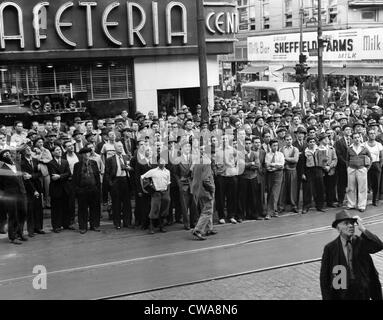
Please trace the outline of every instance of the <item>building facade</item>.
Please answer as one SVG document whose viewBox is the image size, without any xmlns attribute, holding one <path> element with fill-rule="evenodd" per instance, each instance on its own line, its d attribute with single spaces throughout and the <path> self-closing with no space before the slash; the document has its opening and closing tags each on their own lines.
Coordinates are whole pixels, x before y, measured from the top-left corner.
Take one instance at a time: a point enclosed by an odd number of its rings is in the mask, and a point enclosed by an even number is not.
<svg viewBox="0 0 383 320">
<path fill-rule="evenodd" d="M 300 22 L 302 15 L 303 43 L 303 52 L 308 58 L 308 63 L 311 67 L 310 72 L 314 76 L 317 72 L 317 32 L 318 0 L 238 0 L 239 31 L 233 54 L 220 57 L 223 80 L 229 76 L 235 76 L 248 80 L 270 80 L 274 81 L 291 80 L 291 75 L 296 72 L 293 68 L 298 61 L 299 55 L 300 31 Z M 373 83 L 380 80 L 376 77 L 383 76 L 383 1 L 377 0 L 322 0 L 322 17 L 323 33 L 325 42 L 324 57 L 325 74 L 349 76 L 377 76 L 369 80 Z"/>
<path fill-rule="evenodd" d="M 182 103 L 194 107 L 199 101 L 199 83 L 197 33 L 197 14 L 195 1 L 151 1 L 121 2 L 109 0 L 87 1 L 75 1 L 59 0 L 42 2 L 37 0 L 0 1 L 0 63 L 1 83 L 0 110 L 14 106 L 30 108 L 32 113 L 71 112 L 87 109 L 97 116 L 108 116 L 127 108 L 132 113 L 139 111 L 146 113 L 151 110 L 156 113 L 163 108 L 179 107 Z M 218 66 L 217 55 L 231 53 L 233 49 L 234 35 L 238 28 L 237 21 L 236 3 L 229 1 L 204 1 L 210 99 L 213 100 L 213 86 L 218 85 Z"/>
</svg>

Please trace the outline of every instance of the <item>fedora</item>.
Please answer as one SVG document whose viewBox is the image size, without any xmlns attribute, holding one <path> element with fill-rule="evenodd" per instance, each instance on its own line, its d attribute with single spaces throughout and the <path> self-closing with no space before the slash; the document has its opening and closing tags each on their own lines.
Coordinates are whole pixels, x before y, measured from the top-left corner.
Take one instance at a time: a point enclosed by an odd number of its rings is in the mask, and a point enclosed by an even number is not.
<svg viewBox="0 0 383 320">
<path fill-rule="evenodd" d="M 358 220 L 350 216 L 350 214 L 345 210 L 343 210 L 337 213 L 336 213 L 334 222 L 332 223 L 332 227 L 335 229 L 339 222 L 346 220 L 353 220 L 355 224 L 355 222 Z"/>
</svg>

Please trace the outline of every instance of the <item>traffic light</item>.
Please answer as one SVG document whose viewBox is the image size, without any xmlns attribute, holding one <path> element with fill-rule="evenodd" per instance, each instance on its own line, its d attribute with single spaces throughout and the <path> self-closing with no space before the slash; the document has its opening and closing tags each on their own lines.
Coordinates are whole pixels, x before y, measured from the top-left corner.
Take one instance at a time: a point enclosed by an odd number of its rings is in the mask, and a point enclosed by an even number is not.
<svg viewBox="0 0 383 320">
<path fill-rule="evenodd" d="M 311 68 L 307 65 L 306 60 L 307 62 L 307 56 L 303 55 L 305 54 L 300 54 L 299 59 L 299 64 L 296 64 L 296 66 L 294 68 L 296 72 L 296 80 L 301 83 L 305 82 L 310 76 L 307 71 Z"/>
<path fill-rule="evenodd" d="M 307 56 L 302 53 L 299 55 L 299 64 L 305 64 L 307 61 Z"/>
</svg>

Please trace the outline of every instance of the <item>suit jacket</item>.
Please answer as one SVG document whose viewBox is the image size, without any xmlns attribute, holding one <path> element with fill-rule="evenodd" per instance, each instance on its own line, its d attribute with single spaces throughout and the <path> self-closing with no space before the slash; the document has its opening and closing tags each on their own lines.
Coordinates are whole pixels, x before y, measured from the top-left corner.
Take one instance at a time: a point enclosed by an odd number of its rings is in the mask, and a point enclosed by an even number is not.
<svg viewBox="0 0 383 320">
<path fill-rule="evenodd" d="M 298 141 L 293 142 L 293 146 L 297 148 L 299 152 L 299 159 L 296 167 L 298 178 L 301 178 L 304 172 L 305 162 L 305 153 L 304 155 L 305 150 L 307 147 L 307 143 L 305 142 L 303 142 L 301 146 Z"/>
<path fill-rule="evenodd" d="M 106 158 L 105 169 L 105 180 L 111 187 L 117 175 L 118 166 L 117 165 L 117 160 L 116 155 L 107 159 Z M 127 155 L 122 155 L 123 160 L 125 163 L 130 162 L 131 157 Z M 129 174 L 127 171 L 127 181 L 129 181 Z"/>
<path fill-rule="evenodd" d="M 26 191 L 23 179 L 21 173 L 21 167 L 16 163 L 17 174 L 16 175 L 4 162 L 1 167 L 0 184 L 0 189 L 7 199 L 7 195 L 12 198 L 19 196 L 26 196 Z"/>
<path fill-rule="evenodd" d="M 132 138 L 127 138 L 129 139 L 122 138 L 121 141 L 123 145 L 124 150 L 127 155 L 133 155 L 137 145 L 137 141 Z M 129 146 L 130 144 L 130 148 Z"/>
<path fill-rule="evenodd" d="M 262 133 L 258 126 L 255 126 L 252 130 L 252 134 L 255 136 L 257 136 L 261 138 L 261 141 L 263 141 L 263 133 L 266 132 L 270 132 L 269 128 L 263 127 L 263 129 Z"/>
<path fill-rule="evenodd" d="M 80 194 L 87 190 L 81 185 L 82 175 L 82 171 L 83 161 L 81 160 L 74 165 L 74 166 L 72 182 L 76 194 Z M 100 174 L 97 163 L 93 160 L 89 160 L 90 165 L 92 169 L 93 175 L 96 182 L 96 185 L 95 185 L 98 190 L 100 190 L 101 183 L 100 180 Z"/>
<path fill-rule="evenodd" d="M 211 165 L 208 159 L 204 159 L 205 163 L 203 164 L 199 164 L 193 165 L 192 169 L 192 173 L 193 179 L 190 187 L 191 189 L 191 193 L 196 197 L 198 201 L 210 201 L 214 199 L 215 187 L 213 173 Z"/>
<path fill-rule="evenodd" d="M 353 270 L 359 286 L 363 288 L 367 291 L 370 298 L 374 300 L 382 300 L 382 291 L 377 270 L 376 270 L 370 255 L 371 254 L 381 251 L 383 248 L 383 242 L 376 236 L 367 230 L 360 236 L 355 236 L 352 241 Z M 347 289 L 334 289 L 332 284 L 334 275 L 333 272 L 335 266 L 343 265 L 348 270 L 347 260 L 344 253 L 340 236 L 325 246 L 322 257 L 322 261 L 320 273 L 320 283 L 323 300 L 337 300 L 346 298 Z M 347 284 L 349 281 L 349 276 L 347 276 Z"/>
<path fill-rule="evenodd" d="M 27 192 L 28 196 L 33 196 L 36 191 L 41 194 L 43 190 L 40 180 L 42 176 L 42 174 L 38 166 L 39 163 L 37 159 L 33 158 L 32 159 L 33 168 L 31 165 L 28 160 L 24 157 L 21 158 L 20 166 L 22 171 L 27 173 L 31 175 L 33 177 L 32 178 L 28 180 L 24 180 L 25 187 Z"/>
<path fill-rule="evenodd" d="M 140 180 L 141 176 L 150 170 L 156 167 L 156 165 L 154 164 L 150 164 L 144 159 L 139 160 L 138 157 L 141 157 L 137 153 L 136 158 L 134 161 L 135 167 L 134 165 L 135 173 L 135 182 L 137 193 L 144 193 L 143 189 L 142 191 L 142 186 Z"/>
<path fill-rule="evenodd" d="M 263 183 L 264 181 L 265 165 L 265 157 L 266 153 L 263 149 L 259 149 L 259 161 L 260 165 L 259 166 L 255 166 L 250 163 L 255 162 L 256 158 L 255 152 L 252 150 L 249 155 L 243 153 L 243 157 L 245 161 L 240 161 L 240 171 L 241 176 L 240 177 L 248 179 L 253 179 L 257 176 L 257 182 L 259 183 Z"/>
<path fill-rule="evenodd" d="M 178 181 L 180 187 L 184 189 L 189 189 L 191 181 L 192 181 L 191 174 L 192 160 L 192 156 L 190 153 L 190 160 L 188 164 L 183 156 L 181 156 L 181 161 L 177 164 L 175 166 L 175 172 L 176 178 Z"/>
<path fill-rule="evenodd" d="M 346 167 L 347 165 L 347 155 L 348 153 L 347 148 L 348 150 L 347 144 L 344 138 L 345 137 L 341 137 L 335 144 L 335 148 L 338 160 L 338 166 L 342 166 Z"/>
<path fill-rule="evenodd" d="M 48 168 L 49 174 L 51 178 L 49 189 L 50 196 L 54 198 L 59 198 L 65 195 L 69 195 L 71 191 L 71 185 L 69 182 L 69 178 L 71 178 L 71 174 L 68 161 L 62 158 L 61 159 L 61 165 L 59 165 L 55 158 L 48 163 Z M 61 175 L 59 180 L 53 181 L 51 177 L 55 174 Z"/>
</svg>

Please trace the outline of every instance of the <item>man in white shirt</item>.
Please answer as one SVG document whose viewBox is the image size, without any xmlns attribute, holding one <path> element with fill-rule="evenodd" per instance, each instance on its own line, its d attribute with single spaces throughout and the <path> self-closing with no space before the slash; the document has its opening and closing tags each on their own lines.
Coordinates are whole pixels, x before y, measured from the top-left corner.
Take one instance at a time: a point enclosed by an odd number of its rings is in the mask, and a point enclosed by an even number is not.
<svg viewBox="0 0 383 320">
<path fill-rule="evenodd" d="M 21 121 L 16 121 L 14 128 L 15 130 L 14 134 L 11 136 L 10 145 L 15 148 L 17 148 L 21 147 L 21 145 L 27 142 L 26 136 L 26 132 L 24 131 L 23 124 Z"/>
<path fill-rule="evenodd" d="M 274 139 L 270 141 L 271 152 L 267 153 L 265 159 L 267 174 L 266 176 L 268 189 L 267 194 L 267 214 L 266 219 L 269 219 L 271 217 L 278 217 L 277 205 L 280 194 L 283 176 L 283 170 L 285 163 L 285 159 L 284 154 L 278 151 L 279 146 L 278 140 Z"/>
<path fill-rule="evenodd" d="M 166 232 L 166 230 L 163 226 L 163 220 L 167 217 L 168 213 L 170 202 L 169 186 L 171 182 L 170 179 L 170 171 L 165 168 L 165 160 L 162 158 L 160 158 L 158 167 L 150 170 L 141 176 L 141 184 L 143 179 L 150 178 L 152 179 L 155 191 L 152 195 L 151 200 L 151 208 L 149 216 L 150 221 L 149 232 L 150 234 L 154 234 L 153 224 L 153 220 L 160 219 L 160 232 Z"/>
</svg>

